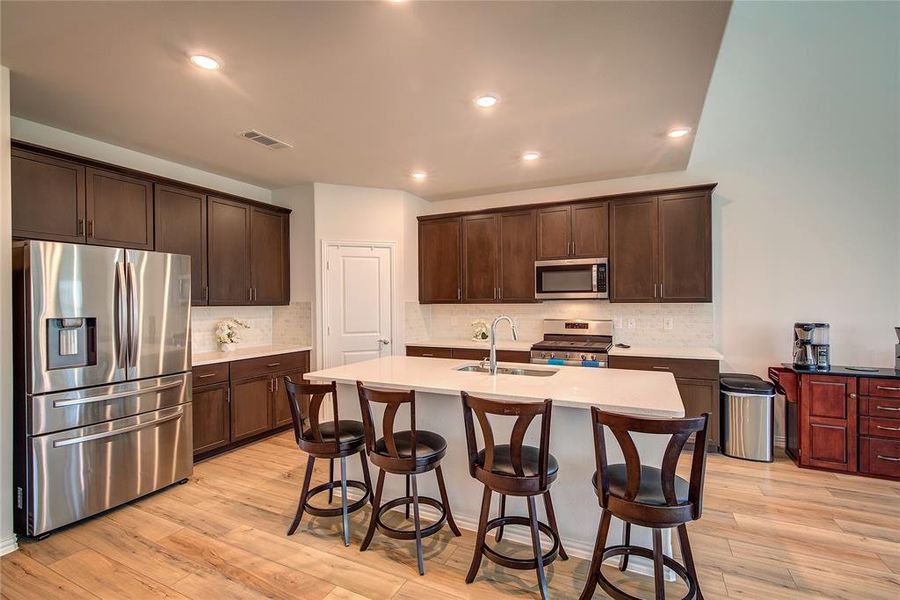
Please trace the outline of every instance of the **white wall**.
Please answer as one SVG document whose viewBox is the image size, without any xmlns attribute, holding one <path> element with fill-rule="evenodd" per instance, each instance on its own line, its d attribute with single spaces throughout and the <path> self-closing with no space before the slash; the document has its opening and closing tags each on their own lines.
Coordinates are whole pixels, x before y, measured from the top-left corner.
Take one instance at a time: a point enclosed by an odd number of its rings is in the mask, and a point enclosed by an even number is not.
<svg viewBox="0 0 900 600">
<path fill-rule="evenodd" d="M 12 340 L 10 332 L 12 320 L 11 259 L 10 148 L 9 70 L 5 67 L 0 67 L 0 323 L 7 335 L 0 336 L 0 492 L 0 556 L 17 548 L 13 531 L 12 478 Z"/>
<path fill-rule="evenodd" d="M 900 179 L 900 139 L 898 43 L 900 5 L 884 3 L 736 3 L 731 12 L 687 171 L 437 202 L 428 206 L 431 213 L 574 198 L 704 182 L 720 182 L 714 194 L 714 300 L 717 344 L 725 355 L 728 368 L 764 375 L 767 365 L 790 359 L 791 325 L 796 320 L 823 320 L 831 323 L 834 363 L 892 366 L 900 291 Z"/>
<path fill-rule="evenodd" d="M 321 297 L 321 241 L 356 241 L 395 242 L 397 249 L 396 297 L 392 339 L 394 352 L 403 352 L 405 340 L 405 322 L 406 303 L 415 301 L 417 297 L 417 234 L 416 216 L 425 210 L 429 203 L 405 191 L 315 183 L 314 188 L 315 281 L 316 298 Z M 317 306 L 314 312 L 315 349 L 322 349 L 322 309 Z"/>
<path fill-rule="evenodd" d="M 45 125 L 12 116 L 12 138 L 128 168 L 134 169 L 192 184 L 264 202 L 271 202 L 271 190 L 184 165 Z"/>
</svg>

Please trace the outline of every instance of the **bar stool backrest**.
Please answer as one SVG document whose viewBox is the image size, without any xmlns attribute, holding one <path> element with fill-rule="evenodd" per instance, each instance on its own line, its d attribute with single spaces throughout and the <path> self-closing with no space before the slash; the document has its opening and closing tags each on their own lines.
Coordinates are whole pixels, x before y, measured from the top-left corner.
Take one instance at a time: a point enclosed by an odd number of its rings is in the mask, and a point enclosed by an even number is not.
<svg viewBox="0 0 900 600">
<path fill-rule="evenodd" d="M 336 383 L 325 384 L 295 383 L 286 375 L 284 381 L 290 407 L 295 438 L 299 447 L 304 451 L 321 452 L 338 452 L 341 435 L 337 398 L 337 390 Z M 330 393 L 332 400 L 334 440 L 325 440 L 321 433 L 321 426 L 323 422 L 320 415 L 323 402 Z"/>
<path fill-rule="evenodd" d="M 665 513 L 667 508 L 672 509 L 677 507 L 678 511 L 668 511 L 674 520 L 688 507 L 691 519 L 699 519 L 702 508 L 702 495 L 706 464 L 709 413 L 690 418 L 654 418 L 633 416 L 603 411 L 593 406 L 591 410 L 601 507 L 607 508 L 610 501 L 610 494 L 606 445 L 603 426 L 608 427 L 616 438 L 624 455 L 627 478 L 624 497 L 612 496 L 627 503 L 639 504 L 636 500 L 641 484 L 641 460 L 631 434 L 635 433 L 671 436 L 665 450 L 661 467 L 661 487 L 666 505 L 659 510 L 654 507 L 646 509 L 651 513 Z M 675 487 L 676 470 L 680 456 L 691 434 L 695 434 L 693 457 L 691 466 L 687 504 L 678 502 Z"/>
<path fill-rule="evenodd" d="M 375 448 L 376 439 L 378 438 L 370 404 L 376 403 L 385 405 L 381 426 L 381 435 L 385 443 L 385 450 L 391 461 L 391 468 L 414 470 L 416 463 L 416 433 L 415 390 L 395 391 L 381 390 L 365 387 L 362 382 L 357 381 L 357 385 L 364 429 L 366 447 L 369 454 L 377 454 Z M 395 437 L 394 422 L 398 411 L 403 404 L 408 404 L 410 413 L 410 457 L 401 457 L 398 451 Z"/>
<path fill-rule="evenodd" d="M 511 464 L 517 477 L 525 477 L 522 461 L 522 450 L 525 434 L 535 417 L 541 416 L 541 427 L 539 447 L 539 464 L 538 471 L 540 489 L 546 488 L 548 475 L 549 442 L 552 400 L 548 399 L 537 402 L 509 402 L 481 398 L 461 392 L 462 399 L 470 473 L 474 478 L 479 451 L 475 432 L 473 415 L 478 419 L 484 443 L 485 458 L 482 468 L 487 471 L 492 471 L 496 447 L 492 426 L 488 415 L 512 417 L 516 418 L 509 440 Z"/>
</svg>

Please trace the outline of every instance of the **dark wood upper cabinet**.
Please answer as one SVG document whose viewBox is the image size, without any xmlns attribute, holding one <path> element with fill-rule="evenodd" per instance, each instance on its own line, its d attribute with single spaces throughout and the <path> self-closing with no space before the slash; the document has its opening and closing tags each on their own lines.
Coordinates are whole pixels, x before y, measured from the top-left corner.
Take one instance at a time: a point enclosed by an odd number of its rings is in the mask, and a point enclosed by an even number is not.
<svg viewBox="0 0 900 600">
<path fill-rule="evenodd" d="M 656 302 L 658 297 L 657 273 L 658 269 L 658 210 L 656 197 L 648 197 L 636 200 L 632 199 L 612 202 L 610 210 L 610 299 L 615 302 Z"/>
<path fill-rule="evenodd" d="M 602 202 L 589 204 L 576 204 L 571 206 L 571 232 L 572 246 L 571 253 L 574 258 L 582 258 L 609 257 L 609 233 L 608 202 Z"/>
<path fill-rule="evenodd" d="M 463 297 L 464 302 L 477 303 L 495 302 L 499 300 L 499 250 L 498 246 L 499 232 L 499 217 L 495 214 L 465 216 L 463 220 L 463 272 L 464 276 Z"/>
<path fill-rule="evenodd" d="M 13 148 L 11 154 L 12 233 L 14 237 L 78 243 L 85 243 L 85 190 L 84 186 L 85 168 L 76 163 Z"/>
<path fill-rule="evenodd" d="M 86 171 L 86 222 L 87 241 L 94 245 L 121 247 L 145 250 L 153 250 L 153 182 L 113 172 L 88 167 Z"/>
<path fill-rule="evenodd" d="M 534 272 L 535 250 L 534 240 L 536 223 L 535 211 L 504 212 L 499 214 L 499 268 L 499 299 L 504 302 L 535 302 L 535 276 Z"/>
<path fill-rule="evenodd" d="M 289 259 L 289 217 L 284 213 L 253 207 L 250 216 L 250 268 L 252 295 L 252 303 L 260 305 L 281 305 L 288 304 L 290 300 Z"/>
<path fill-rule="evenodd" d="M 570 257 L 571 241 L 571 210 L 569 205 L 538 209 L 537 214 L 537 260 L 543 260 L 562 259 Z"/>
<path fill-rule="evenodd" d="M 419 255 L 419 302 L 424 303 L 455 303 L 461 301 L 462 278 L 461 273 L 462 252 L 461 247 L 461 219 L 457 217 L 432 220 L 420 222 L 418 235 Z"/>
<path fill-rule="evenodd" d="M 208 281 L 209 293 L 208 304 L 213 305 L 243 305 L 250 304 L 252 300 L 250 273 L 250 229 L 251 209 L 250 205 L 235 201 L 208 196 L 208 260 L 209 266 Z"/>
<path fill-rule="evenodd" d="M 155 250 L 162 252 L 190 255 L 191 259 L 192 296 L 192 305 L 205 305 L 208 299 L 207 256 L 207 205 L 206 194 L 170 186 L 156 185 L 154 192 L 154 224 Z"/>
<path fill-rule="evenodd" d="M 658 200 L 659 222 L 659 296 L 662 301 L 677 302 L 708 302 L 712 301 L 711 276 L 711 207 L 707 195 L 680 194 L 669 196 L 660 196 Z"/>
</svg>

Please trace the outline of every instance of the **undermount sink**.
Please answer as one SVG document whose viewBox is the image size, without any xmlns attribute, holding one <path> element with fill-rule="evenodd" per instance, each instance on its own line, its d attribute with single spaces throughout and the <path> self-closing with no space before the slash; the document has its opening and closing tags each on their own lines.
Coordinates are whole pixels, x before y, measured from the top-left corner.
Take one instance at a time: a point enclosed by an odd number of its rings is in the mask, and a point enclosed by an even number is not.
<svg viewBox="0 0 900 600">
<path fill-rule="evenodd" d="M 513 367 L 497 367 L 497 374 L 526 376 L 539 377 L 549 377 L 556 373 L 557 369 L 529 369 Z M 466 372 L 489 373 L 489 368 L 484 366 L 476 365 L 467 365 L 454 369 L 458 371 Z"/>
</svg>

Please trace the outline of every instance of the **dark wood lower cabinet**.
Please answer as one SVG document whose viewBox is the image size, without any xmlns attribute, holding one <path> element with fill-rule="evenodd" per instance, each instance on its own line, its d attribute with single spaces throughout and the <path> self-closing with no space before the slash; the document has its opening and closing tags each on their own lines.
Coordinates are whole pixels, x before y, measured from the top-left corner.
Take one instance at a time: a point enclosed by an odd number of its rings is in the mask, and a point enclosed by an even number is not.
<svg viewBox="0 0 900 600">
<path fill-rule="evenodd" d="M 844 377 L 809 375 L 801 377 L 800 429 L 806 433 L 801 436 L 801 450 L 800 459 L 801 465 L 850 472 L 857 472 L 857 383 L 855 377 Z"/>
<path fill-rule="evenodd" d="M 713 380 L 703 380 L 676 378 L 676 383 L 685 408 L 685 414 L 690 417 L 708 412 L 716 417 L 710 419 L 708 430 L 708 446 L 715 448 L 720 447 L 719 391 L 718 382 Z"/>
<path fill-rule="evenodd" d="M 193 411 L 194 457 L 198 460 L 284 430 L 291 425 L 292 419 L 283 381 L 285 375 L 298 382 L 309 369 L 309 351 L 297 352 L 195 367 L 193 371 Z"/>
<path fill-rule="evenodd" d="M 231 440 L 229 389 L 228 382 L 194 389 L 192 394 L 193 418 L 193 433 L 194 455 L 199 455 L 228 445 Z"/>
</svg>

